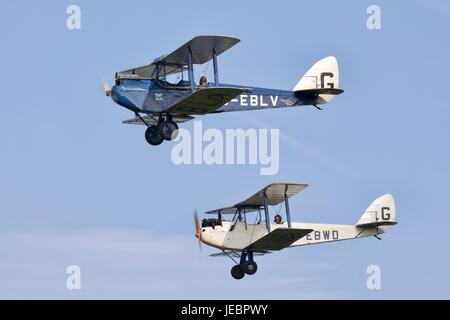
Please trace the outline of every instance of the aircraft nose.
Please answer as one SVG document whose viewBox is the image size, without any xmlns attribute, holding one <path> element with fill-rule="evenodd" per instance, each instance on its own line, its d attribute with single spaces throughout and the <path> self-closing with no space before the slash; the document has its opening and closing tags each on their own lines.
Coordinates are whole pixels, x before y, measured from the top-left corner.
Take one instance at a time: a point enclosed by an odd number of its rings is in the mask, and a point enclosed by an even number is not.
<svg viewBox="0 0 450 320">
<path fill-rule="evenodd" d="M 111 88 L 110 92 L 110 96 L 113 100 L 117 102 L 118 93 L 118 89 L 116 85 L 115 85 Z"/>
<path fill-rule="evenodd" d="M 200 230 L 201 234 L 200 237 L 201 241 L 205 243 L 208 242 L 208 237 L 209 235 L 206 228 L 201 228 Z"/>
</svg>

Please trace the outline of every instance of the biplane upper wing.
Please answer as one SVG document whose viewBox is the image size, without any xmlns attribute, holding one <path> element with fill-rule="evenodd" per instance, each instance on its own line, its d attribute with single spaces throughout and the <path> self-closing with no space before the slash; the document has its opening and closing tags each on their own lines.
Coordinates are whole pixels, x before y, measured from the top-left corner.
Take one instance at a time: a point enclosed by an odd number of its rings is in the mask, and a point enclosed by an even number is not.
<svg viewBox="0 0 450 320">
<path fill-rule="evenodd" d="M 119 78 L 125 78 L 148 79 L 155 79 L 157 75 L 161 76 L 165 76 L 178 73 L 182 71 L 186 70 L 186 67 L 182 65 L 170 65 L 168 64 L 164 66 L 163 70 L 156 72 L 158 68 L 162 66 L 155 62 L 153 63 L 146 65 L 118 72 L 117 74 Z"/>
<path fill-rule="evenodd" d="M 272 206 L 276 205 L 280 203 L 284 200 L 286 196 L 289 198 L 295 195 L 299 192 L 309 186 L 306 184 L 280 183 L 272 183 L 259 191 L 244 201 L 237 204 L 237 206 L 243 206 L 241 207 L 250 206 L 264 206 L 264 194 L 267 199 L 268 205 Z"/>
<path fill-rule="evenodd" d="M 200 89 L 170 107 L 167 112 L 174 115 L 180 114 L 189 115 L 200 115 L 209 113 L 214 111 L 237 96 L 250 90 L 247 88 L 209 87 Z"/>
<path fill-rule="evenodd" d="M 275 251 L 283 249 L 290 246 L 291 244 L 307 235 L 313 231 L 312 229 L 305 229 L 283 228 L 277 228 L 258 240 L 249 245 L 246 249 L 250 249 L 256 252 L 267 251 Z"/>
<path fill-rule="evenodd" d="M 237 38 L 225 36 L 209 35 L 203 35 L 195 37 L 171 53 L 160 58 L 157 62 L 164 62 L 170 64 L 179 64 L 184 65 L 188 64 L 188 50 L 190 49 L 192 53 L 192 64 L 204 64 L 213 58 L 213 52 L 217 56 L 229 49 L 241 41 Z"/>
<path fill-rule="evenodd" d="M 289 198 L 295 195 L 299 192 L 305 189 L 309 185 L 305 184 L 281 183 L 272 183 L 259 191 L 247 199 L 231 207 L 227 207 L 213 210 L 205 212 L 207 214 L 234 214 L 239 208 L 244 209 L 248 212 L 254 210 L 259 210 L 264 204 L 264 196 L 266 196 L 268 205 L 273 206 L 278 204 L 284 201 L 285 197 Z"/>
<path fill-rule="evenodd" d="M 148 79 L 153 79 L 156 74 L 160 76 L 173 74 L 183 71 L 188 63 L 188 50 L 191 50 L 193 64 L 202 64 L 207 62 L 213 58 L 213 53 L 217 56 L 229 49 L 240 41 L 239 39 L 232 37 L 224 36 L 204 35 L 195 37 L 171 53 L 157 58 L 150 64 L 122 71 L 117 74 L 120 76 L 127 77 L 131 76 Z M 159 68 L 160 68 L 159 72 L 154 72 Z"/>
<path fill-rule="evenodd" d="M 237 212 L 238 208 L 233 206 L 229 207 L 226 207 L 212 210 L 204 212 L 206 213 L 204 214 L 234 214 Z"/>
</svg>

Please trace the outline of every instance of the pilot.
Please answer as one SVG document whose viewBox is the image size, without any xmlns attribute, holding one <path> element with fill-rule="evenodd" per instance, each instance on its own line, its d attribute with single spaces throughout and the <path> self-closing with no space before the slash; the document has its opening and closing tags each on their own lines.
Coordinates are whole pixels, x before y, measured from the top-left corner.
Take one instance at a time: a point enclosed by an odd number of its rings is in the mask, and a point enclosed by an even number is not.
<svg viewBox="0 0 450 320">
<path fill-rule="evenodd" d="M 276 224 L 282 224 L 283 222 L 282 223 L 282 218 L 278 213 L 276 216 L 275 214 L 274 221 Z"/>
<path fill-rule="evenodd" d="M 207 87 L 208 83 L 207 77 L 204 75 L 202 75 L 199 80 L 199 87 Z"/>
</svg>

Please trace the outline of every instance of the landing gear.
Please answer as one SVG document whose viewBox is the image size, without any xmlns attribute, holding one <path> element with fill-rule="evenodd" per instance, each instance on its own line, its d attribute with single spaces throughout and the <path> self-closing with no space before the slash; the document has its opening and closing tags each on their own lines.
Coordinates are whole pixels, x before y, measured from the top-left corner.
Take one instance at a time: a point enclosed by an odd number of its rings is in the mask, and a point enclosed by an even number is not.
<svg viewBox="0 0 450 320">
<path fill-rule="evenodd" d="M 154 125 L 152 125 L 148 127 L 145 132 L 145 138 L 147 142 L 151 145 L 156 146 L 161 144 L 164 140 L 162 136 L 159 133 L 158 127 Z"/>
<path fill-rule="evenodd" d="M 246 275 L 244 274 L 252 275 L 256 273 L 258 268 L 256 263 L 254 262 L 253 257 L 253 251 L 249 250 L 244 250 L 241 256 L 240 263 L 232 267 L 231 272 L 232 277 L 236 279 L 241 279 Z"/>
<path fill-rule="evenodd" d="M 147 122 L 139 113 L 136 113 L 136 117 L 138 117 L 147 127 L 145 134 L 145 138 L 147 142 L 151 145 L 156 146 L 161 144 L 165 140 L 169 141 L 175 139 L 178 135 L 178 125 L 172 120 L 172 116 L 168 114 L 166 116 L 160 115 L 158 121 L 150 115 L 148 116 L 157 124 L 152 124 Z"/>
<path fill-rule="evenodd" d="M 167 141 L 174 140 L 178 135 L 178 125 L 170 119 L 169 118 L 159 125 L 159 133 L 161 137 L 165 140 L 169 140 Z"/>
<path fill-rule="evenodd" d="M 245 271 L 243 266 L 239 264 L 234 266 L 233 266 L 231 270 L 231 274 L 233 278 L 238 280 L 243 278 L 245 275 Z"/>
<path fill-rule="evenodd" d="M 244 269 L 246 274 L 251 275 L 255 274 L 257 271 L 257 264 L 253 261 L 247 261 L 244 265 Z"/>
</svg>

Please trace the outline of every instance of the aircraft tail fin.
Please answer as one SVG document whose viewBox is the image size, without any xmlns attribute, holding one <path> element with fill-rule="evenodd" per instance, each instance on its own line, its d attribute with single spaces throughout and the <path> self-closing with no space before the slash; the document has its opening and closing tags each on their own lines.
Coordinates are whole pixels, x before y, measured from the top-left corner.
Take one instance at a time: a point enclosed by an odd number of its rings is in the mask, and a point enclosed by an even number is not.
<svg viewBox="0 0 450 320">
<path fill-rule="evenodd" d="M 386 232 L 389 226 L 397 224 L 395 217 L 395 205 L 393 196 L 390 194 L 385 194 L 376 199 L 365 211 L 356 224 L 357 227 L 378 227 L 384 232 Z"/>
<path fill-rule="evenodd" d="M 339 88 L 339 69 L 337 59 L 333 56 L 329 56 L 315 63 L 300 80 L 294 88 L 295 95 L 306 104 L 316 105 L 319 104 L 324 104 L 330 102 L 334 96 L 343 92 L 343 90 Z"/>
</svg>

